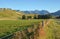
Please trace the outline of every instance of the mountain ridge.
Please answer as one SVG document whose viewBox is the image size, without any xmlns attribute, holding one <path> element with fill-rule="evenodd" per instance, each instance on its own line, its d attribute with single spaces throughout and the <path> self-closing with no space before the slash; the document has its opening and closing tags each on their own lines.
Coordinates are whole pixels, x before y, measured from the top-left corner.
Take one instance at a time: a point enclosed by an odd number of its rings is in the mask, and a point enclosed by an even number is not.
<svg viewBox="0 0 60 39">
<path fill-rule="evenodd" d="M 22 11 L 23 13 L 28 14 L 37 14 L 44 15 L 50 13 L 46 10 L 40 10 L 42 11 L 38 10 L 33 10 L 35 11 Z"/>
</svg>

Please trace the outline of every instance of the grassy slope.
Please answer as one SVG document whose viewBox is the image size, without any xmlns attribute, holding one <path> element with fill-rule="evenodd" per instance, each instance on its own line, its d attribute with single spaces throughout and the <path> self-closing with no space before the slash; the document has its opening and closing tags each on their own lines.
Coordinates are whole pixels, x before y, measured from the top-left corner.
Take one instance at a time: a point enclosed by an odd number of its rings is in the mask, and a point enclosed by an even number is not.
<svg viewBox="0 0 60 39">
<path fill-rule="evenodd" d="M 18 19 L 19 16 L 20 18 L 23 13 L 21 12 L 17 12 L 13 10 L 9 10 L 7 9 L 5 10 L 1 10 L 0 13 L 0 20 L 5 19 L 5 20 L 8 19 Z"/>
</svg>

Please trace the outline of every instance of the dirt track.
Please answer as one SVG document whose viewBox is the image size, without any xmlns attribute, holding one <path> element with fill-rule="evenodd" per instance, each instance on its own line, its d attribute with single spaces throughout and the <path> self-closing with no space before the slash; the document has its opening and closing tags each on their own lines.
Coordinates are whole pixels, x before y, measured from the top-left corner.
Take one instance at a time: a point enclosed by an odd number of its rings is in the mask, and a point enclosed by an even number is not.
<svg viewBox="0 0 60 39">
<path fill-rule="evenodd" d="M 39 34 L 39 38 L 37 39 L 46 39 L 46 32 L 44 31 L 44 27 L 46 27 L 50 22 L 50 20 L 46 20 L 48 21 L 44 21 L 44 23 L 40 28 Z M 43 26 L 43 27 L 42 28 L 42 26 Z"/>
</svg>

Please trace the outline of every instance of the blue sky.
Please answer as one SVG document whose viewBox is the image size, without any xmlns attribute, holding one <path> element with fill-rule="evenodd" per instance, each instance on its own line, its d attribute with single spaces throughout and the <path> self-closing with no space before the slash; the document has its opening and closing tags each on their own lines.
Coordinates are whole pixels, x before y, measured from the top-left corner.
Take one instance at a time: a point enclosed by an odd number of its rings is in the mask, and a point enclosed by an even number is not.
<svg viewBox="0 0 60 39">
<path fill-rule="evenodd" d="M 60 10 L 60 0 L 0 0 L 0 8 L 10 8 L 18 10 L 47 10 L 51 12 L 56 12 L 54 11 Z"/>
</svg>

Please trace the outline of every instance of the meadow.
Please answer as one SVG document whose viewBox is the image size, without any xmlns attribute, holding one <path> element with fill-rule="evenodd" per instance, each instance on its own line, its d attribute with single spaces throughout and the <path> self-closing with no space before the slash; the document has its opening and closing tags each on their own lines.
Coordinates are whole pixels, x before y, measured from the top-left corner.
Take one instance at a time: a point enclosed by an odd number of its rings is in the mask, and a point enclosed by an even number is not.
<svg viewBox="0 0 60 39">
<path fill-rule="evenodd" d="M 0 20 L 0 37 L 2 37 L 13 33 L 19 31 L 26 29 L 28 27 L 30 27 L 34 25 L 35 24 L 37 24 L 43 20 L 39 20 L 37 19 L 35 20 Z"/>
<path fill-rule="evenodd" d="M 0 37 L 3 37 L 7 35 L 11 34 L 15 32 L 24 30 L 28 28 L 29 27 L 33 27 L 34 25 L 35 23 L 35 25 L 41 22 L 42 22 L 43 19 L 32 19 L 30 20 L 0 20 Z M 46 36 L 45 35 L 46 39 L 60 39 L 60 19 L 52 19 L 50 23 L 46 26 L 45 25 L 44 29 Z"/>
<path fill-rule="evenodd" d="M 45 39 L 60 39 L 60 19 L 53 19 L 47 27 L 45 27 L 45 31 L 47 36 L 46 35 L 47 38 Z"/>
</svg>

